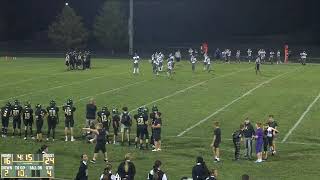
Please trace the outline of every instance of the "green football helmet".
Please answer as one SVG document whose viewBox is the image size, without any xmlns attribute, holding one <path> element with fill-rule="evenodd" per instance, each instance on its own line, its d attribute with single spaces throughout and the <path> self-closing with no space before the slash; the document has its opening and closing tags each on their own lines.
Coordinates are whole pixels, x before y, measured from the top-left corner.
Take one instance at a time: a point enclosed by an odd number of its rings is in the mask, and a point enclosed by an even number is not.
<svg viewBox="0 0 320 180">
<path fill-rule="evenodd" d="M 155 105 L 153 105 L 152 110 L 153 112 L 157 112 L 158 110 L 157 106 Z"/>
<path fill-rule="evenodd" d="M 56 102 L 53 100 L 50 101 L 50 106 L 52 107 L 56 106 Z"/>
<path fill-rule="evenodd" d="M 71 105 L 69 106 L 73 105 L 73 103 L 72 99 L 68 99 L 67 101 L 67 105 Z"/>
<path fill-rule="evenodd" d="M 14 105 L 19 105 L 19 100 L 14 100 Z"/>
</svg>

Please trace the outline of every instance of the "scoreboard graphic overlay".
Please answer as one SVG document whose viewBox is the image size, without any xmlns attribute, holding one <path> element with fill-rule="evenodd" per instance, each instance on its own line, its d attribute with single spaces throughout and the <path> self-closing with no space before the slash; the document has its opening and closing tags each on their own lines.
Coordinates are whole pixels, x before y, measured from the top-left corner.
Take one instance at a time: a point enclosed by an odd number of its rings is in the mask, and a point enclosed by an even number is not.
<svg viewBox="0 0 320 180">
<path fill-rule="evenodd" d="M 54 167 L 55 161 L 54 154 L 1 154 L 1 178 L 34 178 L 32 179 L 41 178 L 54 178 Z"/>
</svg>

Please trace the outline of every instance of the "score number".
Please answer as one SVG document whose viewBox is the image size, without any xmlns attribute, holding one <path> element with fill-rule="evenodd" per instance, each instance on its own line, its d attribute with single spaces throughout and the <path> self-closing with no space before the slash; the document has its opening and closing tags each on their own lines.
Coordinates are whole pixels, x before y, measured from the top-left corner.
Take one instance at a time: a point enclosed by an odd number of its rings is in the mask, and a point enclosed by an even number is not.
<svg viewBox="0 0 320 180">
<path fill-rule="evenodd" d="M 50 164 L 54 165 L 54 157 L 45 157 L 44 159 L 45 165 L 50 165 Z"/>
<path fill-rule="evenodd" d="M 11 165 L 12 161 L 11 162 L 11 158 L 3 158 L 3 161 L 4 165 Z"/>
</svg>

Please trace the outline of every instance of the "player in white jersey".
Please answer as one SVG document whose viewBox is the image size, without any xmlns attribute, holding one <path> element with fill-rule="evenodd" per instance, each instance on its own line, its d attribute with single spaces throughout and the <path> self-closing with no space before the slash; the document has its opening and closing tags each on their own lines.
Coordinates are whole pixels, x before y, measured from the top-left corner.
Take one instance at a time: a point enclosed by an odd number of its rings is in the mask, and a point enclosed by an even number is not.
<svg viewBox="0 0 320 180">
<path fill-rule="evenodd" d="M 223 52 L 222 50 L 221 56 L 222 54 L 222 58 L 225 62 L 226 64 L 227 62 L 227 54 L 225 49 Z"/>
<path fill-rule="evenodd" d="M 301 54 L 300 52 L 301 62 L 302 65 L 306 65 L 306 62 L 307 54 L 304 50 Z"/>
<path fill-rule="evenodd" d="M 167 63 L 167 74 L 168 78 L 171 78 L 172 77 L 173 65 L 173 61 L 169 60 Z"/>
<path fill-rule="evenodd" d="M 258 56 L 255 62 L 255 71 L 257 75 L 259 71 L 259 74 L 261 74 L 260 69 L 261 62 L 261 58 L 262 57 Z"/>
<path fill-rule="evenodd" d="M 236 60 L 239 64 L 241 61 L 240 62 L 240 57 L 241 51 L 240 50 L 237 50 L 236 55 Z"/>
<path fill-rule="evenodd" d="M 172 63 L 172 67 L 174 70 L 175 61 L 175 57 L 171 52 L 169 55 L 168 61 L 171 61 Z"/>
<path fill-rule="evenodd" d="M 66 55 L 65 62 L 65 64 L 68 68 L 68 70 L 71 70 L 70 60 L 70 56 L 68 52 Z"/>
<path fill-rule="evenodd" d="M 280 64 L 281 62 L 281 53 L 278 49 L 277 54 L 277 64 Z"/>
<path fill-rule="evenodd" d="M 191 57 L 192 71 L 195 72 L 195 67 L 197 60 L 195 56 L 193 54 Z"/>
<path fill-rule="evenodd" d="M 177 62 L 180 62 L 181 58 L 181 54 L 179 49 L 178 51 L 175 52 L 175 58 Z"/>
<path fill-rule="evenodd" d="M 206 54 L 205 55 L 206 67 L 206 71 L 208 71 L 208 72 L 212 71 L 211 68 L 211 61 L 210 57 Z"/>
<path fill-rule="evenodd" d="M 265 62 L 266 52 L 264 49 L 262 49 L 260 54 L 261 56 L 261 61 Z"/>
<path fill-rule="evenodd" d="M 203 71 L 205 71 L 207 67 L 207 54 L 204 54 L 203 67 Z"/>
<path fill-rule="evenodd" d="M 274 55 L 275 55 L 274 51 L 271 50 L 269 53 L 269 60 L 272 65 L 274 61 Z"/>
<path fill-rule="evenodd" d="M 227 57 L 227 61 L 229 64 L 231 60 L 231 56 L 232 54 L 230 49 L 227 49 L 226 53 Z"/>
<path fill-rule="evenodd" d="M 163 72 L 161 71 L 163 71 L 163 67 L 164 53 L 163 55 L 160 51 L 159 56 L 159 71 Z"/>
<path fill-rule="evenodd" d="M 136 52 L 133 58 L 133 74 L 139 74 L 139 62 L 140 58 L 137 54 Z"/>
<path fill-rule="evenodd" d="M 252 50 L 249 48 L 247 51 L 247 58 L 249 63 L 251 63 L 252 57 Z"/>
</svg>

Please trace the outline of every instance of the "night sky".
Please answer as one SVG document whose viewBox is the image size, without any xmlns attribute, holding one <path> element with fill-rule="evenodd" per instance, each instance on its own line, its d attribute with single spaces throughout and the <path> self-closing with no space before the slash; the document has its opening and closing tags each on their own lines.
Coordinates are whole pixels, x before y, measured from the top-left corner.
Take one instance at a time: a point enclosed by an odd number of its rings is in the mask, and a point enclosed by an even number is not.
<svg viewBox="0 0 320 180">
<path fill-rule="evenodd" d="M 234 36 L 238 37 L 276 35 L 297 34 L 315 41 L 319 41 L 320 37 L 319 33 L 320 27 L 319 12 L 320 0 L 134 0 L 134 4 L 135 42 L 157 42 L 161 43 L 184 42 L 198 42 L 196 41 L 223 39 Z M 49 24 L 54 20 L 65 4 L 66 0 L 1 0 L 0 13 L 0 41 L 19 40 L 31 40 L 44 38 Z M 68 0 L 70 6 L 74 8 L 77 14 L 83 17 L 86 27 L 91 29 L 94 18 L 105 0 Z M 129 0 L 119 0 L 128 5 Z M 127 12 L 128 8 L 127 6 L 123 9 Z"/>
</svg>

